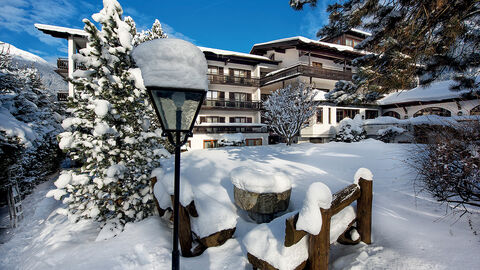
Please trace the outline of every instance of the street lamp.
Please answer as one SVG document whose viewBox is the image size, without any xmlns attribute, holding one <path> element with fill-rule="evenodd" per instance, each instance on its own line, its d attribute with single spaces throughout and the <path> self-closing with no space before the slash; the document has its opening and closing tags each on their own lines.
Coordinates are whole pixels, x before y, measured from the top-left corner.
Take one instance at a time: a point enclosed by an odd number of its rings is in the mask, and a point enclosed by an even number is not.
<svg viewBox="0 0 480 270">
<path fill-rule="evenodd" d="M 178 39 L 155 39 L 141 44 L 133 50 L 133 57 L 137 65 L 141 70 L 144 83 L 162 127 L 163 133 L 175 148 L 174 206 L 173 204 L 174 220 L 173 247 L 172 252 L 172 269 L 179 270 L 178 230 L 179 224 L 179 201 L 180 179 L 180 149 L 192 135 L 193 126 L 208 89 L 207 72 L 207 64 L 204 54 L 194 44 Z"/>
</svg>

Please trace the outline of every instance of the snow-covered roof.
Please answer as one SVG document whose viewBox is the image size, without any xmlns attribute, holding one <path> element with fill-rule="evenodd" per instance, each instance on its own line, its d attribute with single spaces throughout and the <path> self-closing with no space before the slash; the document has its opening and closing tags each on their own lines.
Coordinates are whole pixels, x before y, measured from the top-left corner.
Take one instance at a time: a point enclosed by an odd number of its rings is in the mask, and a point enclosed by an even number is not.
<svg viewBox="0 0 480 270">
<path fill-rule="evenodd" d="M 404 90 L 397 92 L 388 94 L 387 96 L 377 101 L 378 105 L 385 105 L 402 103 L 420 101 L 438 101 L 447 99 L 458 98 L 463 94 L 469 92 L 469 90 L 455 91 L 450 90 L 450 88 L 455 82 L 451 80 L 435 82 L 426 87 L 419 86 L 414 88 L 410 90 Z"/>
<path fill-rule="evenodd" d="M 367 36 L 371 36 L 372 34 L 368 32 L 358 29 L 354 28 L 351 28 L 350 31 L 354 32 Z"/>
<path fill-rule="evenodd" d="M 87 33 L 83 30 L 57 26 L 42 24 L 35 23 L 34 26 L 41 31 L 52 36 L 62 38 L 66 38 L 70 35 L 73 35 L 85 37 L 87 36 Z"/>
<path fill-rule="evenodd" d="M 324 47 L 328 47 L 336 49 L 339 51 L 347 51 L 364 54 L 366 53 L 365 51 L 357 50 L 350 46 L 336 44 L 320 41 L 314 40 L 301 36 L 296 36 L 294 37 L 280 39 L 262 43 L 258 43 L 253 45 L 252 50 L 256 47 L 274 44 L 277 43 L 292 41 L 299 41 L 308 44 L 319 45 Z"/>
<path fill-rule="evenodd" d="M 231 51 L 218 49 L 204 47 L 198 46 L 200 50 L 201 50 L 204 52 L 210 52 L 218 55 L 233 56 L 243 57 L 261 60 L 266 61 L 270 61 L 272 60 L 267 57 L 245 53 Z"/>
</svg>

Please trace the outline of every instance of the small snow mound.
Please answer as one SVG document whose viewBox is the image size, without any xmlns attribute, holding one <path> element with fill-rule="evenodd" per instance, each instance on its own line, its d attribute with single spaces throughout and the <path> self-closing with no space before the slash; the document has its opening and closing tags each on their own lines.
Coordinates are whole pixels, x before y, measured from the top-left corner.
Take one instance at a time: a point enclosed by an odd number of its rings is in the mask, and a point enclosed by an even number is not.
<svg viewBox="0 0 480 270">
<path fill-rule="evenodd" d="M 108 113 L 111 107 L 111 104 L 106 100 L 97 100 L 93 103 L 95 103 L 95 114 L 100 117 L 105 117 Z"/>
<path fill-rule="evenodd" d="M 360 178 L 364 179 L 365 180 L 371 181 L 373 180 L 373 176 L 372 172 L 368 169 L 364 168 L 359 168 L 355 174 L 354 179 L 354 183 L 357 184 L 358 184 Z"/>
<path fill-rule="evenodd" d="M 59 176 L 59 177 L 54 183 L 55 186 L 60 189 L 64 188 L 70 183 L 72 179 L 72 175 L 69 173 L 64 173 Z"/>
<path fill-rule="evenodd" d="M 315 183 L 311 184 L 307 191 L 303 206 L 299 213 L 299 217 L 296 226 L 296 230 L 303 230 L 313 235 L 319 235 L 322 225 L 322 218 L 320 208 L 329 209 L 331 205 L 332 199 L 332 194 L 329 188 L 324 184 L 320 182 Z"/>
<path fill-rule="evenodd" d="M 230 172 L 230 178 L 233 185 L 240 189 L 252 192 L 259 193 L 281 193 L 291 189 L 291 181 L 289 177 L 282 173 L 270 173 L 259 168 L 245 167 L 238 167 Z"/>
<path fill-rule="evenodd" d="M 99 233 L 95 241 L 97 242 L 99 241 L 111 239 L 119 234 L 123 231 L 123 227 L 118 219 L 114 219 L 112 220 L 107 222 L 103 227 Z"/>
</svg>

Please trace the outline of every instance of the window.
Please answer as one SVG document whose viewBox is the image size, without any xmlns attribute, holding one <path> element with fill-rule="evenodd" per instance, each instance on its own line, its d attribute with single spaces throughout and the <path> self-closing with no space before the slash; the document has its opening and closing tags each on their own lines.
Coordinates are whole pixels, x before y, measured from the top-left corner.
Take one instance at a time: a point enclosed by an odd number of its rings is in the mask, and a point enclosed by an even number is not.
<svg viewBox="0 0 480 270">
<path fill-rule="evenodd" d="M 258 139 L 246 139 L 246 146 L 257 146 L 262 145 L 262 139 L 260 138 Z"/>
<path fill-rule="evenodd" d="M 316 115 L 316 123 L 318 124 L 322 124 L 323 122 L 323 108 L 317 108 Z"/>
<path fill-rule="evenodd" d="M 470 115 L 480 115 L 480 105 L 475 107 L 470 111 Z"/>
<path fill-rule="evenodd" d="M 247 78 L 248 76 L 249 71 L 248 70 L 236 69 L 229 69 L 231 70 L 231 74 L 236 77 L 238 77 Z"/>
<path fill-rule="evenodd" d="M 390 111 L 386 112 L 382 115 L 384 116 L 395 117 L 393 118 L 401 119 L 401 118 L 400 114 L 394 111 Z"/>
<path fill-rule="evenodd" d="M 414 117 L 422 116 L 423 115 L 436 115 L 440 116 L 449 117 L 451 116 L 451 112 L 445 109 L 437 107 L 428 107 L 430 108 L 425 108 L 416 112 L 413 116 Z"/>
<path fill-rule="evenodd" d="M 336 119 L 338 124 L 342 119 L 348 117 L 352 119 L 354 118 L 356 114 L 359 114 L 359 110 L 357 109 L 337 109 L 336 112 L 337 119 Z"/>
<path fill-rule="evenodd" d="M 331 108 L 328 108 L 328 124 L 331 124 L 332 120 L 331 122 Z"/>
<path fill-rule="evenodd" d="M 224 92 L 219 91 L 209 90 L 207 93 L 206 98 L 209 99 L 224 99 L 225 95 L 224 96 Z"/>
<path fill-rule="evenodd" d="M 234 92 L 230 92 L 229 95 L 229 99 L 233 101 L 251 101 L 251 94 L 247 93 Z"/>
<path fill-rule="evenodd" d="M 318 62 L 312 62 L 312 66 L 316 68 L 322 68 L 322 63 Z"/>
<path fill-rule="evenodd" d="M 213 66 L 208 66 L 208 74 L 217 75 L 223 75 L 223 67 Z"/>
<path fill-rule="evenodd" d="M 366 110 L 365 117 L 367 119 L 374 119 L 378 117 L 378 111 L 376 110 Z"/>
<path fill-rule="evenodd" d="M 217 140 L 205 140 L 203 141 L 204 147 L 204 149 L 212 148 L 216 148 L 218 147 L 217 144 Z"/>
<path fill-rule="evenodd" d="M 250 117 L 230 117 L 230 123 L 252 123 L 252 118 Z"/>
<path fill-rule="evenodd" d="M 203 123 L 225 123 L 225 117 L 215 116 L 201 116 L 200 119 L 200 124 Z"/>
<path fill-rule="evenodd" d="M 346 42 L 346 46 L 350 46 L 353 47 L 353 40 L 352 39 L 348 39 L 347 37 Z"/>
</svg>

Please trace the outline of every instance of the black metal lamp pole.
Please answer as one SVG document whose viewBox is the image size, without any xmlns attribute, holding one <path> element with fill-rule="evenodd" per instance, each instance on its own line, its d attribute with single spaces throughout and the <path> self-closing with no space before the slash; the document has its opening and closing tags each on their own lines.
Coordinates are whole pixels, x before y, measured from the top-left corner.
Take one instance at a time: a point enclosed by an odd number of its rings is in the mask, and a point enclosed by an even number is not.
<svg viewBox="0 0 480 270">
<path fill-rule="evenodd" d="M 179 239 L 178 235 L 179 223 L 179 201 L 180 179 L 180 155 L 181 151 L 180 150 L 181 146 L 180 137 L 180 132 L 176 132 L 176 141 L 174 145 L 175 147 L 175 163 L 174 186 L 174 224 L 173 239 L 172 262 L 172 270 L 179 270 L 179 254 L 178 243 Z"/>
</svg>

